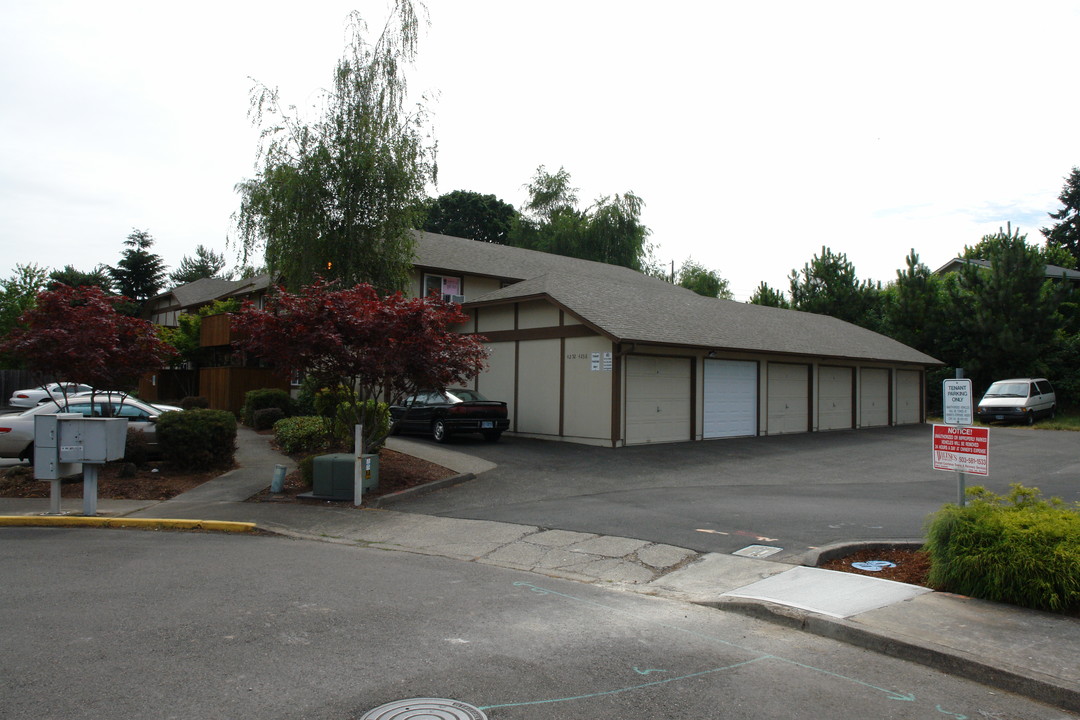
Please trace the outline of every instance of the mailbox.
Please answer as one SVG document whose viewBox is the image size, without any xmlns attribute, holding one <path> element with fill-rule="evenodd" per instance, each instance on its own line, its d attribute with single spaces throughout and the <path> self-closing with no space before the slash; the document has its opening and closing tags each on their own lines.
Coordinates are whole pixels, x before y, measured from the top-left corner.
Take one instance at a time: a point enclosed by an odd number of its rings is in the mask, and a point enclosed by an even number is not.
<svg viewBox="0 0 1080 720">
<path fill-rule="evenodd" d="M 127 418 L 88 418 L 76 413 L 41 414 L 35 417 L 34 461 L 35 475 L 38 479 L 56 479 L 80 472 L 82 463 L 101 464 L 123 458 L 126 448 Z"/>
</svg>

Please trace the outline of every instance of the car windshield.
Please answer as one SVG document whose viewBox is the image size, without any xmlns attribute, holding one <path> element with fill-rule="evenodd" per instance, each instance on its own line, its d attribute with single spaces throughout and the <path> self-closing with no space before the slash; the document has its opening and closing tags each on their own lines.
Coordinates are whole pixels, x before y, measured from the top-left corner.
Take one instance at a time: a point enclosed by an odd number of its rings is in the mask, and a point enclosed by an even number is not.
<svg viewBox="0 0 1080 720">
<path fill-rule="evenodd" d="M 455 389 L 447 391 L 446 396 L 451 403 L 477 401 L 485 401 L 488 399 L 476 391 L 465 389 Z"/>
<path fill-rule="evenodd" d="M 1024 382 L 998 382 L 991 385 L 986 394 L 987 397 L 1028 397 L 1028 383 Z"/>
</svg>

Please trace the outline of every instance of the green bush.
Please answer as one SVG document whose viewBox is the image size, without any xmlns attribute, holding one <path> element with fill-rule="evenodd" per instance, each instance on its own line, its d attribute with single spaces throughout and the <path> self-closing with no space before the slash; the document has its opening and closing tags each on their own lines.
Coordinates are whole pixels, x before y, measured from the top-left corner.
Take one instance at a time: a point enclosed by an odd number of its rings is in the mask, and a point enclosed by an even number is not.
<svg viewBox="0 0 1080 720">
<path fill-rule="evenodd" d="M 1042 610 L 1071 611 L 1080 607 L 1080 508 L 1067 506 L 1058 499 L 1040 500 L 1038 489 L 1013 484 L 1009 495 L 999 496 L 981 487 L 973 487 L 968 490 L 970 501 L 965 507 L 948 504 L 928 519 L 926 550 L 932 560 L 928 583 L 936 588 L 960 594 Z"/>
<path fill-rule="evenodd" d="M 282 452 L 289 454 L 316 452 L 326 449 L 329 444 L 330 436 L 326 419 L 316 416 L 295 416 L 278 420 L 273 427 L 276 441 Z"/>
<path fill-rule="evenodd" d="M 237 426 L 235 417 L 227 411 L 204 409 L 193 409 L 187 411 L 165 413 L 158 417 L 156 425 L 157 438 L 164 459 L 173 466 L 189 470 L 205 470 L 230 467 L 234 461 Z"/>
<path fill-rule="evenodd" d="M 275 423 L 285 417 L 284 411 L 279 408 L 274 407 L 258 409 L 253 415 L 252 428 L 257 431 L 271 429 Z"/>
<path fill-rule="evenodd" d="M 142 431 L 129 427 L 127 431 L 124 458 L 125 461 L 140 466 L 145 465 L 150 457 L 150 447 L 147 439 Z"/>
<path fill-rule="evenodd" d="M 313 487 L 313 470 L 315 455 L 309 455 L 301 460 L 298 464 L 298 467 L 302 482 L 308 487 Z"/>
<path fill-rule="evenodd" d="M 364 424 L 364 433 L 369 452 L 377 452 L 389 430 L 391 419 L 388 405 L 371 399 L 359 404 L 355 391 L 341 386 L 333 388 L 322 388 L 315 393 L 313 402 L 318 415 L 328 420 L 331 424 L 334 444 L 352 450 L 354 442 L 354 427 L 358 422 Z M 372 444 L 375 438 L 379 439 L 378 444 Z"/>
<path fill-rule="evenodd" d="M 286 390 L 268 388 L 249 391 L 245 395 L 245 401 L 241 411 L 241 416 L 244 423 L 249 426 L 254 426 L 254 413 L 259 410 L 267 408 L 280 408 L 286 417 L 295 415 L 295 402 Z"/>
<path fill-rule="evenodd" d="M 186 396 L 180 400 L 179 405 L 182 409 L 187 410 L 197 408 L 209 408 L 209 402 L 208 398 L 201 396 Z"/>
</svg>

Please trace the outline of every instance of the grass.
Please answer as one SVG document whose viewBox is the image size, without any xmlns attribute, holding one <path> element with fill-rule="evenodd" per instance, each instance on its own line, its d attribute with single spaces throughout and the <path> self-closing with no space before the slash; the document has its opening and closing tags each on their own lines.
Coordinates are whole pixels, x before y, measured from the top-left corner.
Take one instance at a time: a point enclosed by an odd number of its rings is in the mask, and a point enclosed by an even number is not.
<svg viewBox="0 0 1080 720">
<path fill-rule="evenodd" d="M 1072 410 L 1068 412 L 1057 411 L 1055 419 L 1044 418 L 1037 420 L 1032 429 L 1040 430 L 1080 431 L 1080 411 Z M 943 419 L 939 416 L 928 416 L 926 422 L 932 424 L 943 424 Z M 1005 425 L 988 424 L 975 420 L 974 426 L 989 427 L 1005 427 Z M 1007 425 L 1007 427 L 1014 427 L 1025 428 L 1022 424 Z"/>
</svg>

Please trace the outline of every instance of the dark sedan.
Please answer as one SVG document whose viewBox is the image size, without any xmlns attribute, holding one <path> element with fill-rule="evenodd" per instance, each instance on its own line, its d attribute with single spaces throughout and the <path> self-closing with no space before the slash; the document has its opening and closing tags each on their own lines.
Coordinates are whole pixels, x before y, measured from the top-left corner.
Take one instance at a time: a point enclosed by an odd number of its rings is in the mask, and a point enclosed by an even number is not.
<svg viewBox="0 0 1080 720">
<path fill-rule="evenodd" d="M 390 411 L 394 424 L 393 433 L 403 432 L 429 434 L 439 443 L 446 442 L 450 435 L 460 433 L 479 433 L 488 441 L 496 442 L 509 425 L 506 402 L 489 400 L 474 390 L 452 388 L 443 393 L 428 391 L 418 393 L 407 399 L 403 405 L 391 406 Z"/>
</svg>

